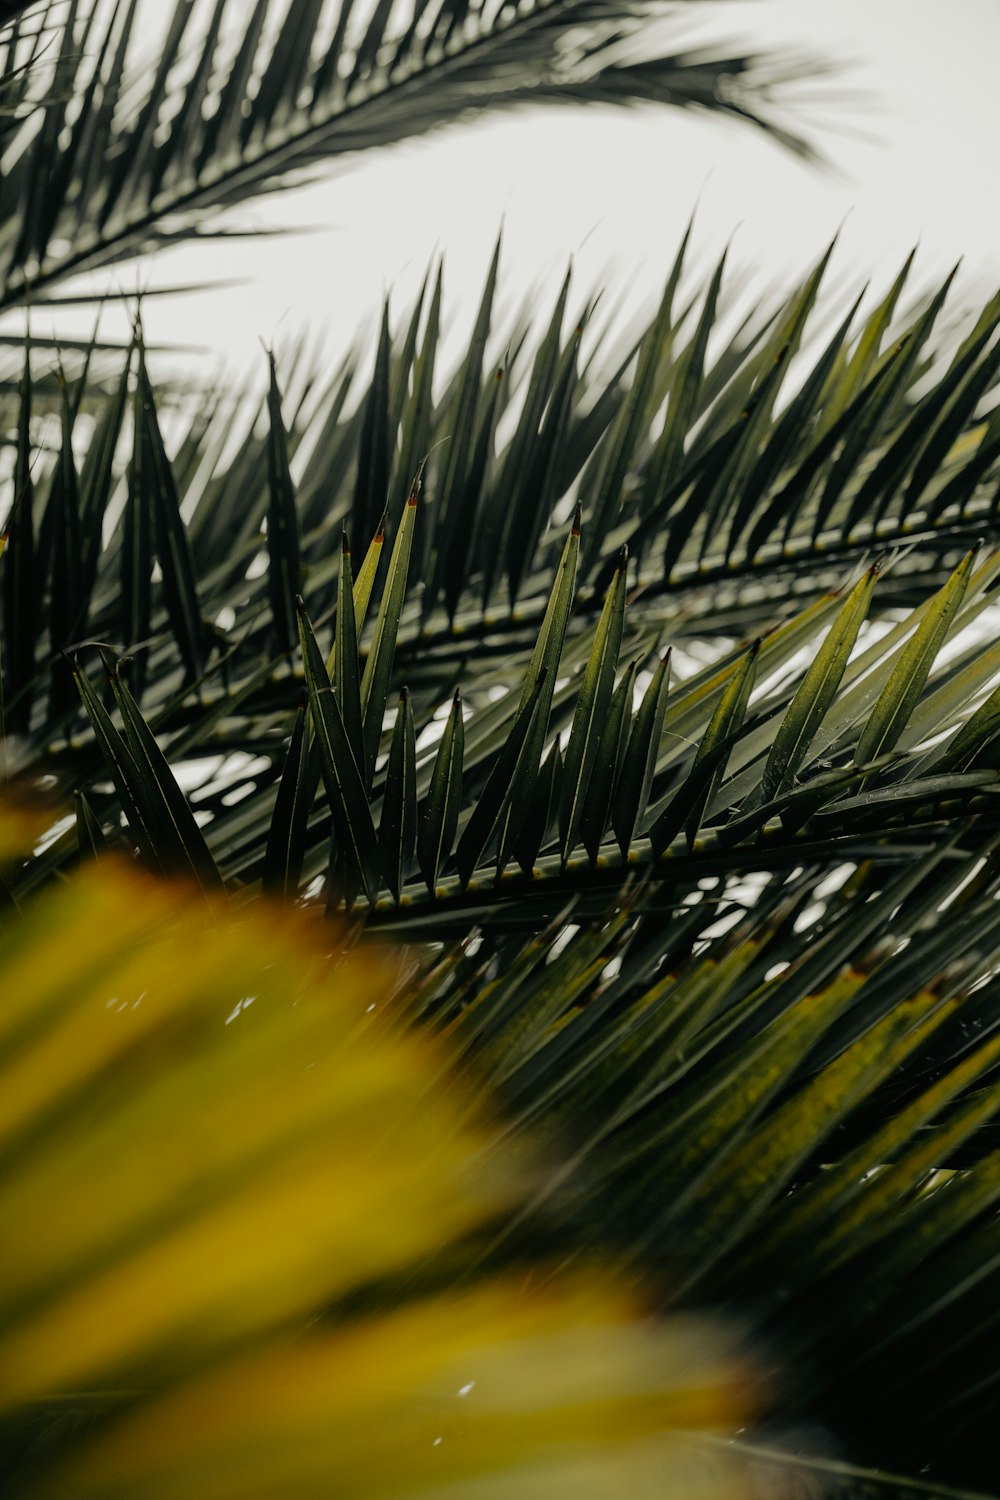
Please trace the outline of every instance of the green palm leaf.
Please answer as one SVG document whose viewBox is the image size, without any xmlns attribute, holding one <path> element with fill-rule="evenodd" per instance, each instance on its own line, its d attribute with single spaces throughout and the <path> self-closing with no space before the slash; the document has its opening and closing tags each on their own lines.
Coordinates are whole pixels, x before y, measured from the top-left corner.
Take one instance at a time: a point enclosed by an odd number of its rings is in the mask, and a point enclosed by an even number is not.
<svg viewBox="0 0 1000 1500">
<path fill-rule="evenodd" d="M 0 222 L 0 308 L 74 273 L 101 267 L 198 229 L 205 217 L 316 170 L 322 162 L 418 135 L 471 113 L 528 102 L 649 101 L 708 110 L 755 123 L 803 154 L 809 148 L 772 120 L 769 96 L 789 69 L 781 62 L 712 50 L 670 52 L 643 40 L 642 26 L 650 10 L 617 1 L 547 0 L 540 7 L 510 0 L 495 5 L 419 3 L 405 19 L 391 5 L 258 0 L 248 16 L 217 0 L 202 15 L 189 0 L 177 0 L 168 12 L 154 65 L 139 62 L 148 12 L 132 0 L 78 0 L 64 14 L 60 0 L 50 0 L 43 22 L 59 29 L 58 56 L 34 87 L 42 128 L 13 133 Z M 67 124 L 67 101 L 76 94 L 87 102 L 79 117 Z M 15 64 L 23 50 L 6 43 Z"/>
<path fill-rule="evenodd" d="M 667 1299 L 724 1305 L 790 1364 L 789 1420 L 828 1426 L 856 1462 L 905 1472 L 928 1463 L 957 1483 L 991 1483 L 1000 1184 L 996 1036 L 1000 960 L 997 580 L 996 302 L 952 338 L 932 328 L 945 288 L 895 322 L 906 269 L 860 327 L 855 303 L 810 345 L 821 267 L 719 349 L 726 284 L 677 289 L 678 259 L 649 327 L 625 352 L 603 345 L 584 358 L 564 285 L 528 336 L 505 323 L 491 265 L 478 319 L 451 370 L 440 350 L 441 280 L 399 323 L 382 313 L 375 373 L 360 383 L 361 351 L 351 350 L 325 383 L 305 361 L 277 356 L 267 399 L 154 389 L 148 352 L 66 351 L 71 379 L 45 380 L 37 352 L 19 345 L 5 401 L 16 497 L 1 560 L 9 766 L 76 808 L 4 874 L 3 920 L 39 888 L 123 842 L 154 870 L 197 877 L 213 912 L 251 908 L 258 891 L 350 909 L 358 932 L 405 935 L 411 948 L 390 1012 L 405 1025 L 447 1031 L 469 1072 L 501 1093 L 501 1134 L 565 1142 L 563 1167 L 477 1248 L 488 1261 L 553 1233 L 567 1256 L 614 1246 Z M 82 709 L 50 684 L 60 650 L 100 646 L 112 670 L 107 692 L 78 674 Z M 281 626 L 295 576 L 298 646 L 289 654 Z M 454 534 L 474 514 L 489 542 Z"/>
</svg>

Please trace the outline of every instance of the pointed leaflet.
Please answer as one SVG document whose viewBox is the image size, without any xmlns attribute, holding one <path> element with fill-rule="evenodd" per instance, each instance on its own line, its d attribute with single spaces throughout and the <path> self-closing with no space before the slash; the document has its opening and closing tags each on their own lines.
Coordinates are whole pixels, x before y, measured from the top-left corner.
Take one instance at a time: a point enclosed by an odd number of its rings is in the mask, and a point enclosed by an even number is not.
<svg viewBox="0 0 1000 1500">
<path fill-rule="evenodd" d="M 504 857 L 512 850 L 519 837 L 544 747 L 555 684 L 562 653 L 568 619 L 572 606 L 580 547 L 579 510 L 578 505 L 558 566 L 540 629 L 522 685 L 518 706 L 519 713 L 533 694 L 539 693 L 539 711 L 532 724 L 524 755 L 520 759 L 511 789 L 500 845 Z"/>
<path fill-rule="evenodd" d="M 666 488 L 675 484 L 683 464 L 685 440 L 694 418 L 703 377 L 708 340 L 715 322 L 717 305 L 728 252 L 724 252 L 708 287 L 701 315 L 695 333 L 674 369 L 665 421 L 648 467 L 643 500 L 644 511 L 657 500 Z"/>
<path fill-rule="evenodd" d="M 142 391 L 137 384 L 133 399 L 133 430 L 132 453 L 127 475 L 127 490 L 120 557 L 120 618 L 121 638 L 126 650 L 143 646 L 151 634 L 153 545 L 149 474 L 151 459 L 142 412 Z M 146 654 L 142 652 L 135 657 L 133 681 L 136 685 L 136 696 L 141 698 L 141 685 L 146 671 Z"/>
<path fill-rule="evenodd" d="M 375 901 L 379 886 L 379 850 L 364 783 L 352 750 L 343 719 L 302 600 L 297 600 L 300 641 L 315 737 L 320 750 L 322 771 L 339 844 L 350 863 L 351 871 L 361 882 L 370 901 Z"/>
<path fill-rule="evenodd" d="M 606 719 L 612 694 L 624 622 L 627 562 L 627 553 L 623 550 L 597 626 L 592 651 L 585 670 L 577 701 L 564 763 L 564 782 L 560 820 L 563 864 L 576 846 L 602 725 Z"/>
<path fill-rule="evenodd" d="M 641 340 L 634 376 L 620 409 L 602 444 L 599 473 L 591 511 L 585 566 L 595 559 L 618 513 L 627 474 L 634 461 L 635 450 L 649 418 L 648 407 L 653 386 L 671 329 L 674 295 L 690 230 L 689 225 L 654 319 Z"/>
<path fill-rule="evenodd" d="M 52 515 L 47 529 L 52 553 L 50 628 L 53 646 L 60 649 L 68 644 L 77 628 L 80 602 L 80 554 L 79 487 L 73 448 L 73 419 L 70 394 L 65 376 L 60 366 L 58 374 L 61 420 L 59 463 L 53 475 L 49 504 Z"/>
<path fill-rule="evenodd" d="M 190 875 L 206 895 L 223 891 L 222 879 L 205 842 L 204 836 L 166 760 L 127 686 L 116 671 L 111 677 L 112 690 L 123 721 L 125 736 L 141 779 L 135 797 L 144 799 L 154 812 L 168 840 L 166 852 L 169 867 Z"/>
<path fill-rule="evenodd" d="M 102 532 L 106 507 L 114 485 L 113 464 L 127 408 L 132 357 L 130 346 L 114 398 L 105 406 L 88 449 L 81 473 L 81 520 L 82 570 L 84 594 L 89 598 L 93 589 L 102 543 Z"/>
<path fill-rule="evenodd" d="M 283 901 L 293 901 L 297 895 L 306 845 L 308 815 L 311 801 L 307 794 L 309 779 L 309 745 L 306 729 L 308 694 L 303 692 L 295 717 L 290 741 L 269 826 L 262 878 L 262 888 L 265 893 Z"/>
<path fill-rule="evenodd" d="M 455 857 L 462 889 L 466 887 L 479 860 L 495 831 L 517 775 L 525 760 L 525 748 L 531 729 L 537 725 L 545 680 L 544 673 L 525 704 L 519 710 L 500 750 L 457 846 Z"/>
<path fill-rule="evenodd" d="M 360 675 L 351 558 L 346 529 L 342 532 L 341 563 L 338 591 L 333 682 L 348 738 L 359 768 L 364 765 L 364 743 L 361 704 Z"/>
<path fill-rule="evenodd" d="M 693 804 L 704 806 L 707 802 L 707 794 L 714 787 L 716 770 L 723 765 L 735 741 L 734 736 L 720 743 L 688 773 L 651 825 L 649 832 L 651 851 L 654 859 L 659 859 L 680 832 L 689 816 Z"/>
<path fill-rule="evenodd" d="M 558 363 L 561 331 L 571 276 L 568 269 L 548 325 L 535 354 L 526 392 L 516 427 L 503 456 L 500 472 L 492 487 L 491 499 L 485 513 L 478 543 L 478 561 L 484 575 L 485 597 L 491 592 L 508 538 L 515 502 L 528 466 L 530 450 L 538 435 Z"/>
<path fill-rule="evenodd" d="M 809 828 L 816 833 L 867 831 L 915 817 L 919 811 L 925 816 L 930 812 L 937 817 L 956 816 L 973 800 L 978 802 L 981 794 L 993 797 L 1000 795 L 1000 773 L 991 768 L 978 771 L 922 776 L 840 798 L 834 806 L 816 810 L 810 815 Z M 880 771 L 886 761 L 864 764 Z M 863 777 L 857 785 L 864 787 L 866 781 Z"/>
<path fill-rule="evenodd" d="M 338 585 L 338 619 L 342 616 L 345 622 L 344 632 L 338 631 L 327 664 L 327 671 L 334 683 L 349 739 L 359 767 L 363 764 L 363 733 L 360 703 L 358 636 L 365 620 L 383 549 L 385 520 L 384 514 L 366 554 L 357 579 L 350 585 L 350 557 L 346 529 L 342 532 L 341 569 Z M 313 804 L 322 775 L 322 762 L 311 728 L 307 734 L 307 761 L 306 782 L 300 797 L 306 819 Z M 352 597 L 352 623 L 344 604 L 344 597 Z M 347 646 L 353 640 L 353 653 Z M 338 665 L 338 655 L 344 657 Z"/>
<path fill-rule="evenodd" d="M 952 733 L 962 726 L 969 710 L 980 698 L 982 691 L 993 687 L 1000 669 L 1000 642 L 994 642 L 987 646 L 981 641 L 969 640 L 967 650 L 942 674 L 940 683 L 923 697 L 907 726 L 904 739 L 904 749 L 920 744 L 933 737 L 935 742 L 914 772 L 920 774 L 941 754 L 942 744 L 938 736 L 943 733 Z M 974 603 L 972 607 L 977 615 L 979 611 Z"/>
<path fill-rule="evenodd" d="M 74 668 L 74 678 L 98 745 L 109 771 L 133 837 L 143 857 L 152 868 L 160 873 L 174 873 L 176 868 L 161 821 L 160 808 L 151 807 L 143 791 L 141 774 L 129 744 L 116 727 L 82 669 L 76 664 Z"/>
<path fill-rule="evenodd" d="M 693 797 L 685 827 L 689 844 L 693 843 L 707 809 L 723 776 L 728 753 L 719 760 L 717 753 L 741 729 L 754 683 L 761 640 L 753 642 L 733 672 L 698 747 L 692 767 L 692 778 L 706 765 L 712 765 L 711 774 L 705 786 Z"/>
<path fill-rule="evenodd" d="M 524 873 L 531 876 L 536 858 L 552 827 L 558 828 L 558 815 L 562 786 L 562 758 L 558 736 L 553 742 L 541 766 L 532 786 L 520 832 L 512 847 L 513 856 Z"/>
<path fill-rule="evenodd" d="M 444 554 L 443 583 L 445 610 L 453 623 L 467 580 L 474 535 L 479 529 L 481 504 L 487 473 L 493 457 L 495 429 L 499 407 L 498 400 L 506 369 L 500 365 L 490 383 L 462 496 L 463 523 L 452 526 L 449 534 L 440 538 L 439 544 Z"/>
<path fill-rule="evenodd" d="M 433 896 L 438 876 L 446 864 L 451 852 L 457 826 L 460 805 L 464 747 L 464 726 L 460 694 L 456 691 L 444 732 L 436 755 L 429 792 L 420 820 L 417 849 L 420 872 Z"/>
<path fill-rule="evenodd" d="M 602 726 L 590 784 L 586 797 L 580 831 L 582 841 L 592 861 L 596 864 L 629 740 L 637 663 L 633 661 L 628 666 L 613 694 L 606 717 Z"/>
<path fill-rule="evenodd" d="M 412 391 L 403 416 L 399 459 L 392 488 L 393 498 L 391 513 L 395 515 L 404 502 L 413 476 L 425 459 L 431 445 L 434 368 L 439 335 L 442 293 L 442 269 L 439 263 L 425 329 L 414 367 Z"/>
<path fill-rule="evenodd" d="M 401 691 L 392 741 L 390 747 L 380 825 L 380 839 L 385 877 L 394 898 L 398 903 L 401 890 L 412 865 L 416 835 L 417 810 L 414 724 L 408 691 L 405 687 Z"/>
<path fill-rule="evenodd" d="M 361 686 L 361 700 L 364 719 L 364 761 L 361 767 L 365 789 L 371 787 L 386 708 L 400 616 L 404 600 L 416 520 L 420 481 L 418 476 L 414 481 L 401 517 L 393 547 L 375 625 L 374 635 L 365 665 Z"/>
<path fill-rule="evenodd" d="M 717 832 L 719 847 L 727 849 L 756 838 L 772 819 L 780 818 L 782 830 L 789 835 L 796 832 L 829 803 L 854 790 L 863 783 L 865 773 L 852 767 L 812 773 L 800 786 L 792 782 L 787 790 L 766 801 L 760 801 L 758 795 L 748 796 L 739 809 Z"/>
<path fill-rule="evenodd" d="M 804 759 L 814 736 L 839 686 L 862 624 L 867 615 L 878 574 L 878 564 L 873 564 L 852 589 L 817 653 L 813 658 L 776 732 L 765 765 L 759 789 L 760 801 L 767 802 L 788 789 Z"/>
<path fill-rule="evenodd" d="M 516 498 L 511 504 L 506 549 L 506 563 L 511 598 L 516 600 L 525 576 L 533 560 L 540 536 L 549 522 L 552 506 L 558 495 L 558 479 L 559 467 L 568 433 L 574 394 L 578 383 L 577 360 L 583 323 L 577 325 L 563 353 L 550 400 L 538 435 L 528 450 Z"/>
<path fill-rule="evenodd" d="M 962 602 L 976 553 L 970 550 L 935 597 L 898 659 L 873 708 L 858 739 L 854 759 L 856 765 L 865 764 L 884 754 L 895 746 L 922 692 L 938 652 Z"/>
<path fill-rule="evenodd" d="M 439 483 L 433 541 L 433 569 L 424 602 L 425 612 L 435 605 L 443 583 L 452 528 L 469 526 L 471 518 L 464 513 L 464 496 L 476 434 L 476 413 L 479 402 L 486 346 L 490 328 L 501 246 L 498 236 L 465 359 L 457 378 L 455 405 L 448 415 L 446 430 L 450 438 L 445 450 L 443 470 Z"/>
<path fill-rule="evenodd" d="M 745 404 L 731 424 L 697 463 L 697 480 L 679 508 L 670 518 L 661 563 L 665 579 L 669 577 L 695 532 L 700 529 L 701 537 L 697 552 L 699 564 L 704 562 L 706 552 L 715 541 L 721 528 L 720 510 L 725 508 L 740 488 L 740 475 L 757 450 L 760 433 L 768 421 L 770 408 L 782 381 L 791 345 L 785 345 L 776 354 L 758 383 L 749 393 Z"/>
<path fill-rule="evenodd" d="M 388 419 L 388 430 L 393 439 L 399 433 L 418 341 L 419 331 L 430 272 L 428 267 L 412 308 L 406 334 L 399 349 L 393 353 L 390 368 L 390 389 Z"/>
<path fill-rule="evenodd" d="M 558 565 L 537 639 L 523 680 L 518 708 L 523 707 L 535 691 L 539 678 L 544 671 L 547 675 L 547 702 L 550 707 L 565 637 L 566 627 L 573 601 L 580 546 L 580 511 L 577 507 Z"/>
<path fill-rule="evenodd" d="M 301 589 L 301 572 L 295 491 L 290 472 L 287 439 L 281 412 L 281 395 L 278 385 L 274 353 L 268 350 L 269 380 L 267 403 L 269 425 L 267 447 L 268 493 L 267 527 L 268 588 L 275 643 L 279 653 L 290 656 L 297 641 L 295 599 Z"/>
<path fill-rule="evenodd" d="M 167 612 L 190 681 L 199 677 L 204 669 L 204 632 L 190 547 L 180 511 L 173 473 L 162 441 L 152 388 L 147 373 L 143 352 L 139 349 L 138 396 L 145 452 L 142 474 L 142 483 L 150 499 L 156 530 L 156 549 L 162 573 Z"/>
<path fill-rule="evenodd" d="M 359 637 L 366 618 L 369 604 L 380 562 L 385 539 L 386 515 L 383 513 L 367 551 L 360 570 L 353 583 L 353 594 L 356 637 Z"/>
<path fill-rule="evenodd" d="M 73 796 L 78 846 L 81 856 L 93 858 L 108 852 L 108 843 L 102 827 L 85 795 L 78 790 L 74 790 Z"/>
<path fill-rule="evenodd" d="M 613 814 L 613 825 L 622 855 L 626 859 L 636 825 L 645 813 L 658 758 L 670 684 L 670 652 L 669 648 L 657 666 L 635 717 L 615 791 Z"/>
<path fill-rule="evenodd" d="M 387 301 L 384 307 L 374 370 L 365 402 L 359 441 L 358 465 L 352 512 L 352 523 L 355 535 L 365 536 L 371 531 L 375 517 L 380 514 L 387 501 L 389 480 L 390 446 L 391 440 L 388 422 L 390 343 Z"/>
</svg>

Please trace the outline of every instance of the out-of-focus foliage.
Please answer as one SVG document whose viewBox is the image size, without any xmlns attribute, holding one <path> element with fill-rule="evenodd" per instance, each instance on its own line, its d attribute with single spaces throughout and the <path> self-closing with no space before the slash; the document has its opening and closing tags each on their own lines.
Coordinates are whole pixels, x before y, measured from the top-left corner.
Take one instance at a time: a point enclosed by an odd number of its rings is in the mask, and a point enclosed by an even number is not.
<svg viewBox="0 0 1000 1500">
<path fill-rule="evenodd" d="M 102 268 L 184 238 L 233 232 L 205 221 L 263 192 L 276 190 L 350 154 L 392 144 L 485 111 L 528 104 L 656 103 L 749 120 L 797 151 L 811 154 L 800 136 L 783 127 L 775 101 L 805 63 L 704 47 L 671 46 L 671 34 L 694 0 L 670 7 L 650 0 L 418 0 L 401 5 L 347 0 L 172 0 L 49 0 L 3 26 L 10 8 L 0 5 L 0 77 L 6 76 L 4 110 L 9 132 L 0 209 L 0 309 L 38 299 L 71 274 Z"/>
<path fill-rule="evenodd" d="M 549 1168 L 518 1149 L 497 1150 L 495 1126 L 430 1041 L 385 1024 L 381 1014 L 399 960 L 346 946 L 342 931 L 271 906 L 235 920 L 207 915 L 201 901 L 108 861 L 37 900 L 7 932 L 1 949 L 3 1102 L 0 1106 L 0 1433 L 5 1495 L 210 1500 L 313 1496 L 490 1495 L 608 1494 L 611 1472 L 650 1497 L 682 1475 L 686 1493 L 722 1498 L 750 1493 L 735 1455 L 697 1449 L 697 1432 L 732 1432 L 758 1401 L 752 1367 L 708 1325 L 644 1320 L 610 1274 L 515 1264 L 484 1269 L 478 1243 Z"/>
</svg>

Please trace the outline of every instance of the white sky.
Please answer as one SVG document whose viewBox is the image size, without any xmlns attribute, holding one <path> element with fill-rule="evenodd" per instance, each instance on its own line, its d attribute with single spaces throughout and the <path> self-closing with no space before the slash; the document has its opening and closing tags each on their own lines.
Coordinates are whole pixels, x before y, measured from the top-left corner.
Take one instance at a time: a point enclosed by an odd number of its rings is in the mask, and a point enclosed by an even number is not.
<svg viewBox="0 0 1000 1500">
<path fill-rule="evenodd" d="M 221 276 L 248 278 L 248 285 L 147 305 L 145 321 L 150 338 L 198 343 L 242 368 L 260 361 L 259 341 L 295 334 L 301 327 L 327 328 L 331 360 L 359 323 L 374 328 L 381 292 L 392 285 L 400 315 L 435 249 L 446 251 L 446 286 L 452 307 L 478 292 L 501 217 L 505 224 L 504 284 L 513 296 L 560 274 L 573 254 L 580 294 L 598 283 L 638 304 L 653 299 L 695 201 L 700 200 L 696 250 L 705 268 L 735 231 L 736 262 L 754 270 L 760 289 L 804 271 L 843 221 L 834 279 L 854 288 L 870 277 L 881 287 L 918 239 L 921 282 L 965 256 L 960 302 L 974 301 L 1000 284 L 1000 114 L 994 101 L 1000 45 L 1000 0 L 726 0 L 704 8 L 710 17 L 698 31 L 755 47 L 780 46 L 851 61 L 834 83 L 844 96 L 838 103 L 806 105 L 799 118 L 821 122 L 814 135 L 836 170 L 822 173 L 792 158 L 751 129 L 672 110 L 547 109 L 493 117 L 357 160 L 357 166 L 243 212 L 257 224 L 296 223 L 321 226 L 319 233 L 173 253 L 142 269 L 141 279 L 169 281 Z"/>
</svg>

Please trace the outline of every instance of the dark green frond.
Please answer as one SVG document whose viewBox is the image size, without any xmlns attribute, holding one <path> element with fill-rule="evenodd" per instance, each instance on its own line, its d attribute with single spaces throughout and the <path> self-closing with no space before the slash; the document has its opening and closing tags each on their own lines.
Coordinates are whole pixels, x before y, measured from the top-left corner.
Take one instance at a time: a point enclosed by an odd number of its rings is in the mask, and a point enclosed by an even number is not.
<svg viewBox="0 0 1000 1500">
<path fill-rule="evenodd" d="M 526 340 L 500 325 L 493 267 L 456 371 L 440 366 L 441 282 L 398 325 L 386 314 L 372 374 L 351 350 L 325 387 L 305 363 L 275 359 L 265 399 L 155 389 L 144 349 L 124 353 L 111 381 L 81 367 L 46 387 L 35 349 L 18 349 L 17 387 L 3 396 L 11 481 L 3 572 L 5 709 L 11 767 L 76 807 L 6 878 L 8 904 L 124 839 L 153 870 L 197 879 L 212 912 L 269 895 L 349 910 L 360 931 L 408 939 L 407 980 L 394 1009 L 403 1023 L 446 1030 L 468 1067 L 502 1092 L 506 1134 L 563 1142 L 563 1172 L 482 1253 L 504 1257 L 555 1233 L 559 1250 L 625 1253 L 662 1298 L 725 1307 L 794 1373 L 784 1405 L 793 1424 L 828 1423 L 854 1461 L 899 1471 L 929 1463 L 958 1482 L 988 1483 L 996 1377 L 997 1033 L 1000 656 L 994 625 L 999 568 L 995 306 L 949 342 L 931 329 L 942 295 L 893 323 L 899 284 L 857 325 L 857 304 L 814 346 L 809 337 L 823 264 L 716 353 L 722 276 L 693 298 L 676 295 L 677 262 L 649 327 L 624 356 L 567 322 L 565 286 Z M 96 645 L 111 669 L 101 686 L 78 668 L 79 707 L 56 675 Z"/>
<path fill-rule="evenodd" d="M 199 229 L 204 217 L 297 179 L 338 156 L 392 144 L 484 110 L 530 102 L 657 102 L 751 120 L 794 149 L 809 153 L 802 140 L 774 123 L 770 94 L 781 87 L 782 66 L 771 60 L 719 51 L 673 52 L 643 38 L 643 28 L 656 9 L 619 0 L 503 0 L 497 5 L 420 3 L 401 15 L 393 5 L 259 0 L 245 12 L 216 0 L 203 11 L 188 0 L 178 0 L 162 20 L 156 64 L 141 60 L 151 14 L 138 0 L 80 0 L 66 8 L 51 0 L 31 29 L 0 42 L 0 63 L 20 70 L 38 52 L 41 27 L 53 29 L 54 44 L 43 66 L 17 72 L 15 114 L 38 111 L 43 122 L 12 131 L 0 222 L 0 308 L 73 273 L 102 267 Z M 74 96 L 84 102 L 77 116 L 67 110 Z"/>
</svg>

